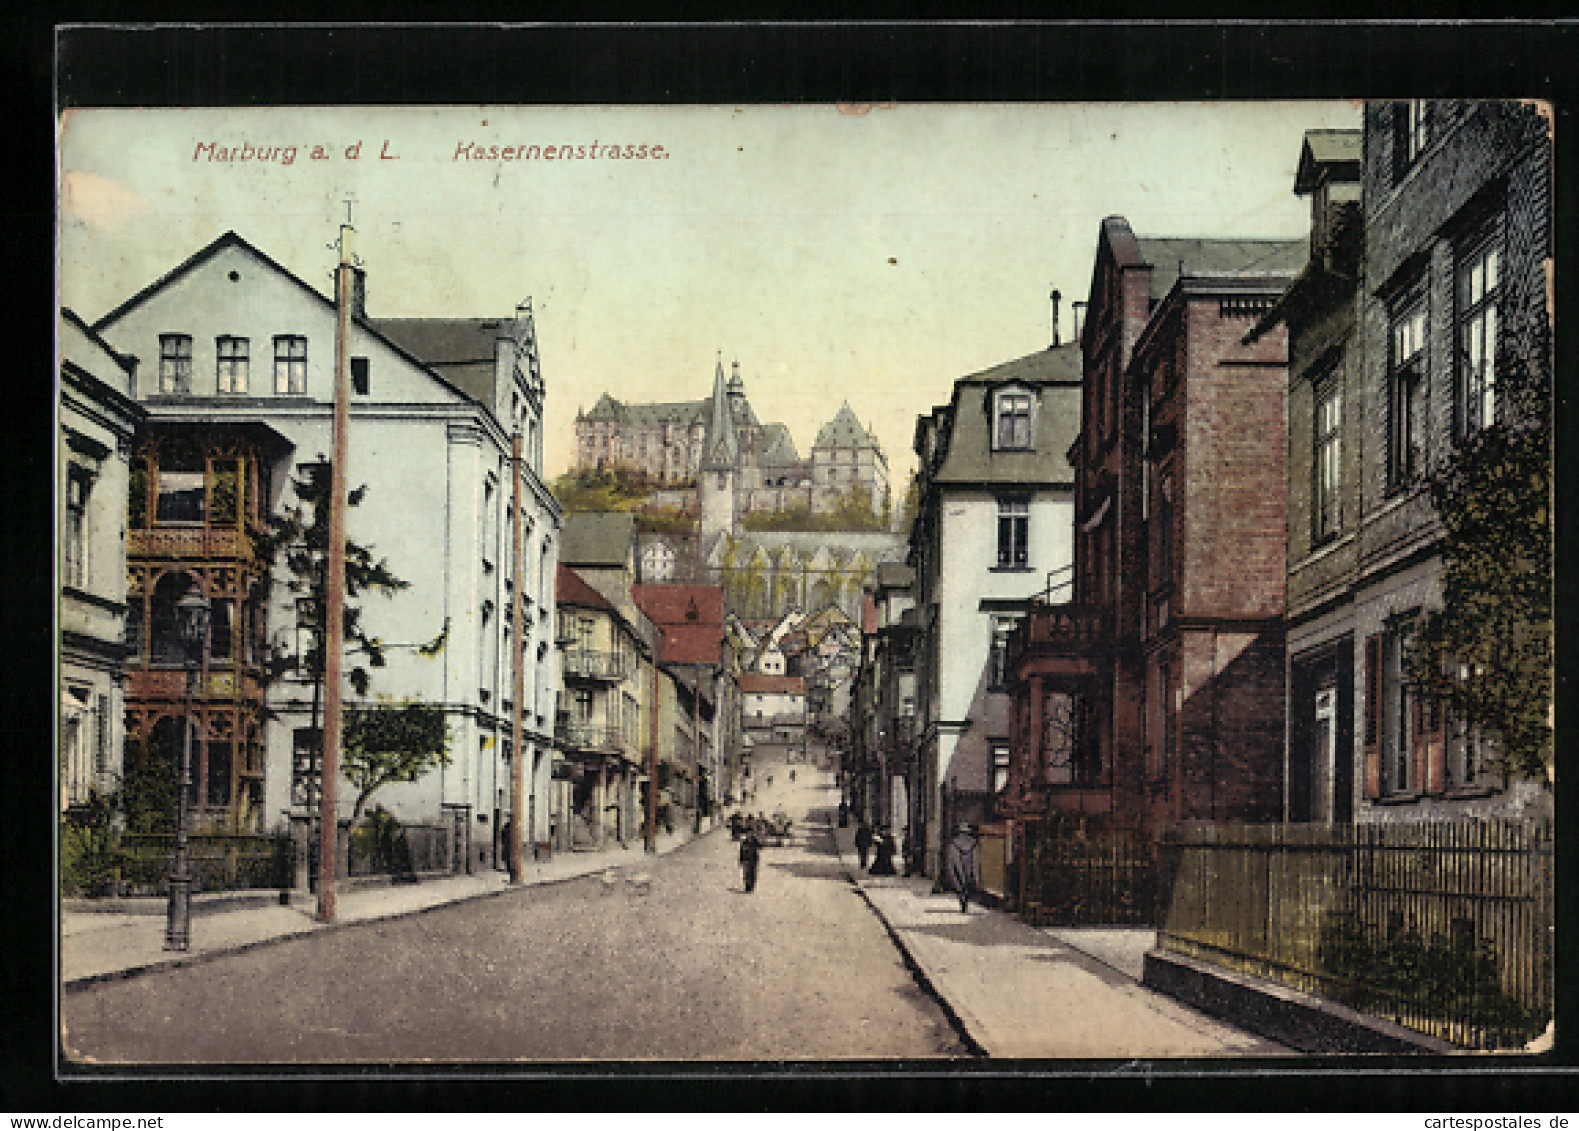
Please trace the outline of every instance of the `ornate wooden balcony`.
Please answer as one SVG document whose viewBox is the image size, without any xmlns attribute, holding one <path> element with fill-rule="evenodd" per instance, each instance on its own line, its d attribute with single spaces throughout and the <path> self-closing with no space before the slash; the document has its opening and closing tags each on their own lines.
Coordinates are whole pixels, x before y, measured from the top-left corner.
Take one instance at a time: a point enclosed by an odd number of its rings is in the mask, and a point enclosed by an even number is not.
<svg viewBox="0 0 1579 1131">
<path fill-rule="evenodd" d="M 245 530 L 233 526 L 209 527 L 195 526 L 167 526 L 144 529 L 127 529 L 127 551 L 130 558 L 201 561 L 219 559 L 250 560 L 254 557 L 252 543 Z"/>
<path fill-rule="evenodd" d="M 187 673 L 185 667 L 163 667 L 135 668 L 127 673 L 129 697 L 141 700 L 182 700 L 186 697 Z M 198 700 L 263 699 L 263 689 L 256 672 L 244 669 L 239 672 L 232 668 L 211 668 L 193 693 Z"/>
</svg>

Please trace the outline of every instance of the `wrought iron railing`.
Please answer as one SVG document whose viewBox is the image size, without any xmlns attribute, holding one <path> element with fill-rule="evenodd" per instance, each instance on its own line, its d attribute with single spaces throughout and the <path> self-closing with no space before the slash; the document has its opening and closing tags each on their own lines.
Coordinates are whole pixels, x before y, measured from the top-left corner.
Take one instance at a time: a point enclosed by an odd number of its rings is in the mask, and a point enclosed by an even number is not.
<svg viewBox="0 0 1579 1131">
<path fill-rule="evenodd" d="M 567 649 L 563 655 L 563 672 L 566 677 L 613 681 L 623 680 L 627 671 L 626 659 L 622 654 L 588 649 Z"/>
</svg>

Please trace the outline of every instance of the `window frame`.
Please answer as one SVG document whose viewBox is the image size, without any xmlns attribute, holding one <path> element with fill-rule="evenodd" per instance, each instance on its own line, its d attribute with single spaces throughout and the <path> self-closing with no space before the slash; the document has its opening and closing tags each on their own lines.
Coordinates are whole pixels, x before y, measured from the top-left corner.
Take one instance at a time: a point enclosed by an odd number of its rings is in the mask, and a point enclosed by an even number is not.
<svg viewBox="0 0 1579 1131">
<path fill-rule="evenodd" d="M 159 337 L 160 346 L 158 384 L 159 393 L 169 395 L 186 395 L 191 393 L 191 377 L 193 354 L 191 334 L 161 333 Z"/>
<path fill-rule="evenodd" d="M 276 395 L 304 395 L 307 391 L 308 338 L 304 335 L 275 335 L 273 339 L 274 351 L 274 391 Z M 299 355 L 293 351 L 298 345 L 300 349 Z"/>
<path fill-rule="evenodd" d="M 245 395 L 249 391 L 250 373 L 250 340 L 245 337 L 230 335 L 218 335 L 215 340 L 215 390 L 218 395 Z"/>
<path fill-rule="evenodd" d="M 1400 490 L 1417 481 L 1423 472 L 1428 458 L 1426 413 L 1428 396 L 1429 310 L 1423 285 L 1415 285 L 1395 305 L 1389 320 L 1387 357 L 1388 437 L 1387 452 L 1388 492 Z M 1417 324 L 1414 343 L 1406 356 L 1400 356 L 1402 338 L 1407 339 L 1412 324 Z"/>
<path fill-rule="evenodd" d="M 1483 223 L 1456 250 L 1454 266 L 1454 387 L 1455 435 L 1462 440 L 1497 421 L 1497 387 L 1496 356 L 1500 327 L 1503 240 L 1499 215 Z M 1471 328 L 1480 328 L 1481 355 L 1477 362 L 1484 371 L 1472 376 L 1472 368 L 1476 362 L 1465 339 Z M 1481 268 L 1480 296 L 1474 297 L 1475 268 Z M 1488 272 L 1492 278 L 1488 284 L 1484 278 Z"/>
<path fill-rule="evenodd" d="M 1313 545 L 1319 545 L 1339 536 L 1343 526 L 1342 487 L 1342 443 L 1344 388 L 1335 370 L 1330 368 L 1312 381 L 1311 486 L 1311 539 Z"/>
<path fill-rule="evenodd" d="M 89 509 L 94 477 L 88 469 L 75 465 L 68 467 L 64 522 L 65 544 L 62 553 L 62 584 L 69 587 L 86 590 L 90 577 L 89 557 L 91 528 Z"/>
<path fill-rule="evenodd" d="M 1020 387 L 1012 387 L 995 391 L 993 395 L 993 450 L 998 451 L 1033 451 L 1033 422 L 1035 407 L 1035 397 L 1031 391 Z"/>
<path fill-rule="evenodd" d="M 1031 569 L 1029 550 L 1029 534 L 1030 500 L 1023 496 L 1002 496 L 997 499 L 996 571 L 1026 571 Z"/>
</svg>

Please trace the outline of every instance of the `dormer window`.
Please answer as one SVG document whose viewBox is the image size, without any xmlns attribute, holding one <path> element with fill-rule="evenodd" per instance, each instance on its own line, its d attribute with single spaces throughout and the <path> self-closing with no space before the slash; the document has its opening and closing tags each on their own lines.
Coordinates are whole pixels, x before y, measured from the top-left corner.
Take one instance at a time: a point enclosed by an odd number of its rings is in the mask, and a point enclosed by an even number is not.
<svg viewBox="0 0 1579 1131">
<path fill-rule="evenodd" d="M 995 426 L 996 448 L 1000 450 L 1025 450 L 1031 448 L 1031 423 L 1032 399 L 1029 393 L 1023 391 L 1007 390 L 997 394 L 995 401 Z"/>
</svg>

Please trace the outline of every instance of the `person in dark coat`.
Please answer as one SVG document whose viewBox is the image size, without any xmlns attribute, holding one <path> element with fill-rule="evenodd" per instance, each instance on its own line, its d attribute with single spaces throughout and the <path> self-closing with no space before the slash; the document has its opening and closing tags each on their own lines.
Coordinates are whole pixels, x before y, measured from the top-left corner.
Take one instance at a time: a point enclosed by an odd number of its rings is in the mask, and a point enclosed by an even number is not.
<svg viewBox="0 0 1579 1131">
<path fill-rule="evenodd" d="M 980 868 L 978 844 L 967 823 L 961 823 L 945 851 L 945 872 L 949 886 L 959 896 L 962 913 L 968 911 L 968 902 L 980 884 Z"/>
<path fill-rule="evenodd" d="M 741 867 L 744 890 L 749 893 L 753 891 L 756 885 L 761 844 L 758 831 L 754 826 L 749 826 L 742 837 L 739 853 L 739 862 Z"/>
<path fill-rule="evenodd" d="M 869 874 L 889 876 L 897 874 L 894 864 L 894 857 L 896 849 L 896 840 L 886 826 L 879 831 L 875 841 L 876 857 Z"/>
<path fill-rule="evenodd" d="M 867 868 L 869 854 L 874 842 L 873 832 L 865 820 L 862 820 L 858 827 L 854 840 L 860 866 L 863 871 Z"/>
</svg>

